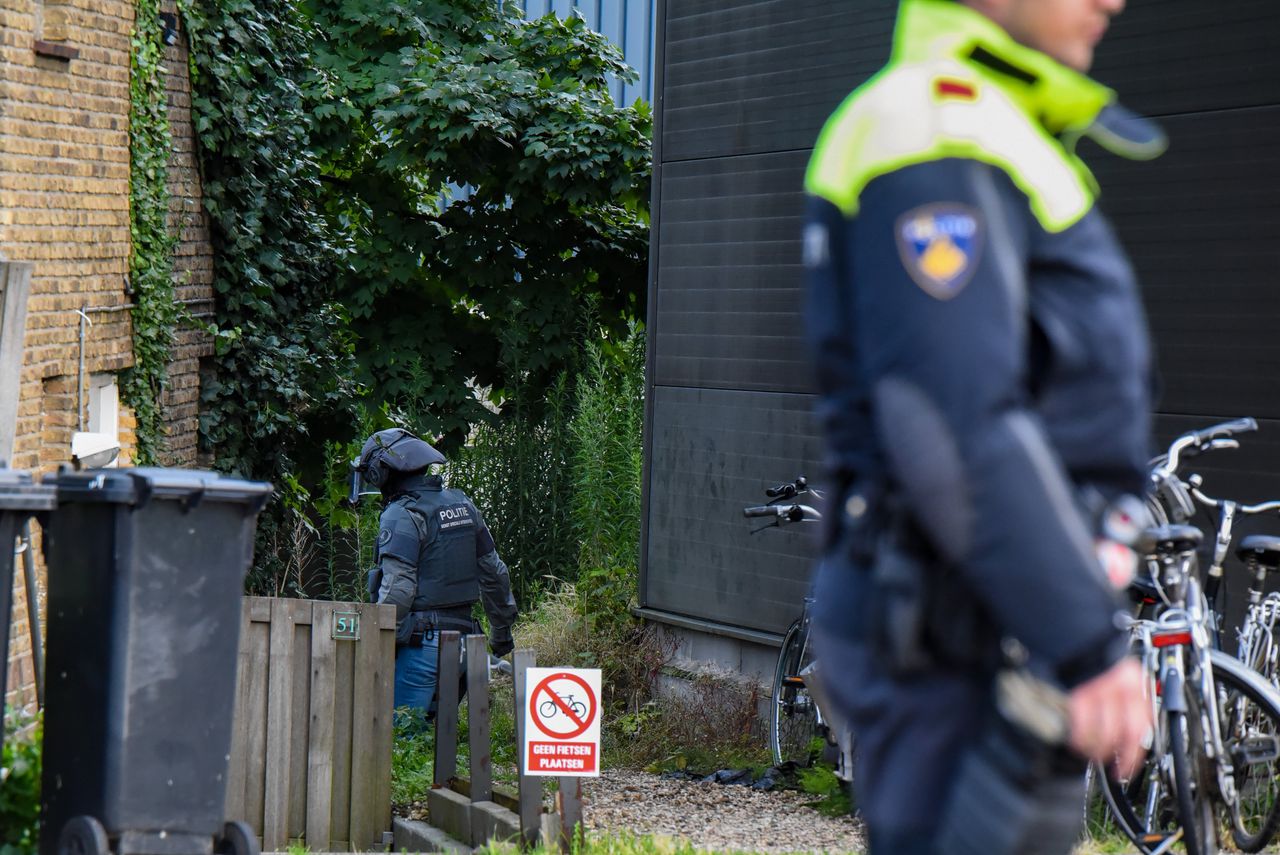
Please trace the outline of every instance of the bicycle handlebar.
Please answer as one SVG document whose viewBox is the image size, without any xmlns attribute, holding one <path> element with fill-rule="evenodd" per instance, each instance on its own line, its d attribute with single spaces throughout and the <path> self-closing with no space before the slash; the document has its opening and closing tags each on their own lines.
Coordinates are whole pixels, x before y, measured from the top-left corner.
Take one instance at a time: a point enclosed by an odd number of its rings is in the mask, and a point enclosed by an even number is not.
<svg viewBox="0 0 1280 855">
<path fill-rule="evenodd" d="M 765 492 L 766 496 L 772 499 L 783 498 L 791 498 L 800 493 L 806 492 L 808 488 L 807 479 L 804 475 L 799 475 L 794 482 L 781 484 L 770 488 L 766 488 Z"/>
<path fill-rule="evenodd" d="M 1188 480 L 1189 491 L 1199 502 L 1207 507 L 1216 509 L 1222 506 L 1223 500 L 1210 497 L 1200 490 L 1201 477 L 1193 474 Z M 1280 501 L 1273 500 L 1252 505 L 1235 504 L 1235 512 L 1250 515 L 1275 511 L 1280 511 Z"/>
<path fill-rule="evenodd" d="M 1155 468 L 1168 475 L 1173 475 L 1179 467 L 1183 456 L 1191 456 L 1202 451 L 1238 447 L 1238 443 L 1231 439 L 1233 435 L 1257 430 L 1257 421 L 1249 416 L 1183 434 L 1174 440 L 1164 458 L 1163 463 L 1158 463 Z"/>
<path fill-rule="evenodd" d="M 1256 431 L 1258 427 L 1256 420 L 1251 417 L 1244 417 L 1235 420 L 1214 425 L 1192 433 L 1198 445 L 1203 445 L 1220 438 L 1227 438 L 1239 433 Z"/>
<path fill-rule="evenodd" d="M 801 504 L 781 504 L 777 505 L 753 506 L 742 509 L 745 517 L 749 518 L 758 517 L 774 517 L 779 525 L 791 522 L 798 522 L 807 520 L 814 521 L 822 519 L 821 513 L 812 507 Z"/>
</svg>

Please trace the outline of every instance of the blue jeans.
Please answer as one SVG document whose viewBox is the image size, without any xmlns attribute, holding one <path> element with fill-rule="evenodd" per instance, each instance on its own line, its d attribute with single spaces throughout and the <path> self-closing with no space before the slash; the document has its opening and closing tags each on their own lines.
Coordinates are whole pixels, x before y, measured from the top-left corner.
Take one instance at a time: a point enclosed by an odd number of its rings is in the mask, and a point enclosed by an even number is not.
<svg viewBox="0 0 1280 855">
<path fill-rule="evenodd" d="M 409 707 L 419 711 L 412 719 L 423 723 L 435 697 L 438 669 L 438 642 L 436 633 L 430 633 L 430 639 L 425 638 L 417 645 L 406 645 L 397 648 L 395 660 L 394 699 L 395 708 Z"/>
</svg>

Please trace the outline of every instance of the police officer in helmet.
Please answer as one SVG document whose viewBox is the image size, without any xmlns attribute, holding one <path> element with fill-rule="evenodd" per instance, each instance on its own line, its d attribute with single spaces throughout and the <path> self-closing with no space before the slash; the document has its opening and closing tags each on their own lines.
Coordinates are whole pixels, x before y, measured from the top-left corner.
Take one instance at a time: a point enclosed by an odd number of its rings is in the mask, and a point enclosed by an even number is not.
<svg viewBox="0 0 1280 855">
<path fill-rule="evenodd" d="M 1074 146 L 1083 134 L 1124 158 L 1159 155 L 1164 137 L 1154 125 L 1118 106 L 1114 93 L 1086 76 L 1095 45 L 1124 0 L 901 0 L 890 64 L 843 103 L 821 132 L 805 179 L 810 201 L 804 243 L 809 282 L 808 326 L 818 372 L 819 412 L 842 498 L 816 583 L 815 643 L 834 705 L 852 724 L 860 747 L 854 776 L 873 855 L 1069 853 L 1081 814 L 1085 760 L 1132 771 L 1151 721 L 1143 676 L 1116 621 L 1117 592 L 1137 563 L 1128 547 L 1150 452 L 1150 344 L 1134 273 L 1097 204 L 1097 186 Z"/>
<path fill-rule="evenodd" d="M 374 433 L 366 442 L 354 467 L 365 482 L 382 492 L 383 508 L 375 554 L 376 567 L 370 578 L 370 592 L 377 602 L 396 606 L 397 624 L 394 707 L 412 707 L 427 713 L 434 708 L 437 673 L 437 632 L 444 630 L 472 633 L 481 631 L 472 617 L 472 606 L 480 600 L 492 626 L 490 642 L 494 655 L 503 656 L 513 649 L 511 629 L 517 615 L 508 570 L 496 551 L 494 540 L 480 512 L 463 492 L 445 487 L 440 475 L 428 475 L 428 468 L 445 462 L 444 456 L 427 443 L 399 427 Z"/>
</svg>

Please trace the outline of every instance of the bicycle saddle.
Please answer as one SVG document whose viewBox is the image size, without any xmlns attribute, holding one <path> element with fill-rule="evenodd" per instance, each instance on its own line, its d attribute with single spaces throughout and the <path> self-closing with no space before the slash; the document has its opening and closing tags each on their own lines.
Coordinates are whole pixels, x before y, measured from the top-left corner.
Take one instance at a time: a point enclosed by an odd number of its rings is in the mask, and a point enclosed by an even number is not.
<svg viewBox="0 0 1280 855">
<path fill-rule="evenodd" d="M 1134 549 L 1140 553 L 1148 555 L 1170 556 L 1195 550 L 1203 540 L 1203 534 L 1197 527 L 1185 525 L 1165 525 L 1146 529 L 1142 533 Z"/>
<path fill-rule="evenodd" d="M 1270 571 L 1275 571 L 1280 568 L 1280 537 L 1258 534 L 1247 536 L 1241 540 L 1236 550 L 1236 556 L 1246 563 L 1253 561 Z"/>
</svg>

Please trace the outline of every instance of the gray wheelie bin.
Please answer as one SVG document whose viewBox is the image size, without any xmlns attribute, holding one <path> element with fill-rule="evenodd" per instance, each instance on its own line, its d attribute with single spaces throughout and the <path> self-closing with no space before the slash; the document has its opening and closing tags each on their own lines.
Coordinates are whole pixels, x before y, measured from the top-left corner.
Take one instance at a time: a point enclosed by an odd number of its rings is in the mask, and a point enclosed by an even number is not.
<svg viewBox="0 0 1280 855">
<path fill-rule="evenodd" d="M 215 850 L 233 855 L 256 855 L 257 840 L 242 823 L 228 823 L 224 814 L 234 702 L 243 579 L 251 563 L 256 517 L 272 490 L 269 484 L 243 481 L 208 472 L 175 469 L 139 468 L 62 472 L 53 480 L 59 505 L 44 531 L 49 583 L 41 838 L 41 855 L 207 855 Z"/>
<path fill-rule="evenodd" d="M 52 487 L 34 484 L 30 472 L 0 468 L 0 715 L 2 715 L 8 669 L 8 647 L 12 606 L 13 576 L 16 540 L 26 520 L 37 513 L 53 510 L 56 496 Z M 0 740 L 4 731 L 0 726 Z"/>
</svg>

